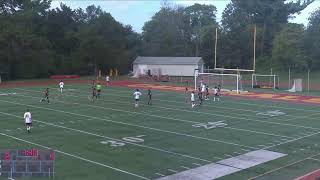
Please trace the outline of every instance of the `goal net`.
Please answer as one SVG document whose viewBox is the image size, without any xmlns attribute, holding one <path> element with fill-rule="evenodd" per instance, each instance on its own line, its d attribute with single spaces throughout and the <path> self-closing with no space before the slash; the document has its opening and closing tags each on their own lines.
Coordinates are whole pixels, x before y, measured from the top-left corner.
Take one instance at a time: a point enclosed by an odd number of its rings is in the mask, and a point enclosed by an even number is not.
<svg viewBox="0 0 320 180">
<path fill-rule="evenodd" d="M 279 77 L 278 75 L 274 75 L 270 74 L 271 75 L 257 74 L 252 74 L 252 88 L 272 89 L 277 89 L 279 86 Z"/>
<path fill-rule="evenodd" d="M 292 88 L 287 91 L 291 92 L 302 92 L 302 79 L 294 79 L 294 82 Z"/>
<path fill-rule="evenodd" d="M 210 89 L 220 86 L 222 91 L 234 91 L 238 93 L 242 90 L 241 75 L 237 74 L 229 74 L 209 73 L 197 73 L 199 74 L 195 74 L 195 81 L 194 88 L 197 89 L 202 84 L 206 84 Z"/>
</svg>

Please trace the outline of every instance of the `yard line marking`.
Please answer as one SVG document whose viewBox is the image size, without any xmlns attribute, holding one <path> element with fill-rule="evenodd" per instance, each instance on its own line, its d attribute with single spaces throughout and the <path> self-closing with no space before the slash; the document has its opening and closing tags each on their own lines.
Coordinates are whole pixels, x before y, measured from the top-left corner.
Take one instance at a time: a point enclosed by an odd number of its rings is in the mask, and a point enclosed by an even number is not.
<svg viewBox="0 0 320 180">
<path fill-rule="evenodd" d="M 309 158 L 307 159 L 314 160 L 320 162 L 320 159 L 313 158 Z"/>
<path fill-rule="evenodd" d="M 215 114 L 207 113 L 216 116 L 229 117 L 227 118 L 236 119 L 240 119 L 248 121 L 253 121 L 265 123 L 281 125 L 286 126 L 291 126 L 303 128 L 310 129 L 320 130 L 320 128 L 316 128 L 298 125 L 294 124 L 290 124 L 274 122 L 258 120 L 251 119 L 238 117 L 222 115 L 220 114 Z M 177 121 L 195 123 L 199 123 L 199 122 L 184 120 L 176 118 L 172 118 L 163 116 L 159 116 L 146 113 L 140 113 L 127 111 L 118 109 L 108 108 L 97 106 L 92 105 L 88 105 L 86 106 L 91 106 L 99 108 L 112 110 L 117 111 L 124 111 L 128 113 L 132 113 L 145 115 L 150 116 L 155 116 L 159 118 L 161 118 L 173 120 Z M 280 137 L 291 138 L 291 137 L 279 135 L 271 133 L 260 132 L 258 131 L 247 130 L 236 128 L 229 127 L 225 127 L 225 128 L 244 131 L 250 132 L 263 134 L 268 135 L 276 136 Z M 172 109 L 175 110 L 179 110 L 198 113 L 202 113 L 204 112 L 191 111 L 179 109 Z M 86 98 L 86 97 L 70 95 L 67 95 L 73 97 Z M 25 91 L 29 91 L 33 92 L 30 90 L 26 90 L 21 88 L 17 88 L 15 89 L 20 89 Z M 85 105 L 83 104 L 77 103 L 77 104 L 81 105 Z M 63 103 L 65 102 L 61 101 L 59 101 Z M 165 108 L 167 107 L 163 107 L 161 108 Z M 101 100 L 104 101 L 106 100 Z"/>
<path fill-rule="evenodd" d="M 235 154 L 239 154 L 238 155 L 243 153 L 237 152 L 232 152 Z"/>
<path fill-rule="evenodd" d="M 187 169 L 191 169 L 189 167 L 183 166 L 179 166 L 182 168 Z"/>
<path fill-rule="evenodd" d="M 0 133 L 0 135 L 8 137 L 16 140 L 30 144 L 46 149 L 52 150 L 61 154 L 75 158 L 93 164 L 108 168 L 119 172 L 134 176 L 141 179 L 150 180 L 149 178 L 127 171 L 117 168 L 101 163 L 85 158 L 69 153 L 55 149 L 51 148 L 50 147 L 39 144 L 26 140 L 16 137 L 2 133 Z"/>
<path fill-rule="evenodd" d="M 17 130 L 22 130 L 22 128 L 17 128 Z"/>
<path fill-rule="evenodd" d="M 304 161 L 314 157 L 320 155 L 320 153 L 316 153 L 318 154 L 312 155 L 310 156 L 294 162 L 292 163 L 287 164 L 283 166 L 269 171 L 253 177 L 247 180 L 254 180 L 258 178 L 266 175 L 277 171 L 284 168 L 291 166 Z"/>
<path fill-rule="evenodd" d="M 267 149 L 271 148 L 285 144 L 293 142 L 299 140 L 309 137 L 320 134 L 320 132 L 316 132 L 316 133 L 311 134 L 297 138 L 290 140 L 277 144 L 273 145 L 274 146 L 269 146 L 265 148 L 262 149 Z"/>
<path fill-rule="evenodd" d="M 150 146 L 143 145 L 127 141 L 106 136 L 93 133 L 77 129 L 67 127 L 53 124 L 51 123 L 41 121 L 33 119 L 33 121 L 38 122 L 60 128 L 65 129 L 72 131 L 79 132 L 85 134 L 108 139 L 117 141 L 122 142 L 136 146 L 141 147 L 148 149 L 152 149 L 152 150 L 166 153 L 178 156 L 180 156 L 191 159 L 199 160 L 205 162 L 211 162 L 211 161 L 204 159 L 196 157 L 189 155 L 179 153 L 167 150 L 154 147 Z M 10 116 L 18 117 L 20 117 L 12 114 L 1 112 L 0 113 L 1 114 L 2 114 Z"/>
<path fill-rule="evenodd" d="M 201 166 L 201 164 L 196 163 L 192 163 L 192 164 L 197 166 Z"/>
<path fill-rule="evenodd" d="M 227 154 L 224 156 L 230 157 L 234 157 L 234 156 Z"/>
<path fill-rule="evenodd" d="M 11 130 L 9 129 L 7 129 L 4 131 L 11 132 Z"/>
<path fill-rule="evenodd" d="M 164 177 L 166 175 L 164 175 L 160 173 L 154 173 L 157 175 Z"/>
<path fill-rule="evenodd" d="M 174 173 L 177 173 L 178 171 L 170 169 L 167 170 Z"/>
<path fill-rule="evenodd" d="M 215 142 L 224 143 L 222 144 L 227 144 L 235 146 L 244 147 L 251 149 L 257 149 L 254 147 L 248 146 L 230 142 L 214 139 L 207 138 L 203 137 L 197 136 L 181 133 L 176 132 L 167 130 L 158 129 L 145 126 L 136 125 L 130 124 L 130 126 L 133 126 L 148 129 L 157 131 L 162 132 L 184 136 L 199 139 Z M 63 112 L 63 113 L 75 115 L 85 117 L 99 120 L 103 121 L 116 123 L 121 124 L 129 125 L 129 123 L 125 123 L 120 121 L 115 121 L 104 118 L 102 118 L 91 116 L 75 113 L 59 110 L 50 108 L 42 107 L 26 104 L 10 101 L 0 100 L 0 101 L 9 103 L 14 104 L 27 106 L 36 108 L 40 109 L 44 109 L 59 112 Z"/>
</svg>

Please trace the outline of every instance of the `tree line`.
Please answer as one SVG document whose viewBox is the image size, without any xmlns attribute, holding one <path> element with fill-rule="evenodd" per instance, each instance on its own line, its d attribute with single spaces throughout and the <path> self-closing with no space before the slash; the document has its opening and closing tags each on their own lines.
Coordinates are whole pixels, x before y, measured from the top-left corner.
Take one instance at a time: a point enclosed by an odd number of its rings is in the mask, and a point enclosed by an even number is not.
<svg viewBox="0 0 320 180">
<path fill-rule="evenodd" d="M 253 30 L 256 26 L 257 33 L 256 48 L 257 68 L 274 68 L 284 69 L 290 67 L 302 70 L 307 69 L 320 69 L 320 9 L 312 13 L 307 28 L 301 24 L 287 23 L 290 18 L 307 7 L 314 0 L 288 2 L 284 0 L 251 0 L 243 1 L 233 0 L 228 4 L 223 13 L 221 23 L 216 20 L 217 8 L 213 5 L 206 5 L 196 4 L 186 7 L 165 4 L 153 15 L 152 19 L 144 24 L 142 33 L 135 33 L 130 25 L 124 25 L 118 22 L 108 13 L 104 11 L 99 7 L 92 5 L 84 9 L 73 9 L 63 4 L 54 9 L 50 8 L 51 0 L 0 0 L 0 73 L 5 74 L 10 78 L 37 78 L 57 74 L 69 74 L 92 75 L 99 69 L 106 70 L 112 68 L 117 68 L 121 74 L 126 74 L 131 68 L 131 63 L 137 55 L 146 56 L 202 56 L 207 66 L 213 67 L 214 57 L 217 56 L 218 63 L 223 66 L 235 68 L 240 67 L 247 68 L 251 66 L 253 55 Z M 218 28 L 218 38 L 217 55 L 214 50 L 215 33 Z"/>
</svg>

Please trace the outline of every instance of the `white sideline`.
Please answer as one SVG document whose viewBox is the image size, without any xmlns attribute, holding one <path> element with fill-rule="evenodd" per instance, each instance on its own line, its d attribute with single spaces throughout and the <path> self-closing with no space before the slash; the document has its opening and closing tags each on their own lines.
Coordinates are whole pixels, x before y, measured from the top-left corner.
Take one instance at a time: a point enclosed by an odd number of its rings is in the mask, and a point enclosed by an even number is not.
<svg viewBox="0 0 320 180">
<path fill-rule="evenodd" d="M 218 114 L 211 114 L 211 115 L 227 117 L 234 119 L 240 119 L 248 121 L 253 121 L 265 123 L 276 124 L 286 126 L 291 126 L 304 128 L 311 129 L 320 130 L 320 129 L 316 128 L 309 127 L 291 124 L 278 123 L 274 122 L 265 121 L 248 119 L 246 118 L 238 118 L 231 116 L 226 116 Z M 224 128 L 237 130 L 240 131 L 245 131 L 260 134 L 275 136 L 288 138 L 292 138 L 293 137 L 286 136 L 270 133 L 256 131 L 243 129 L 237 128 L 228 127 L 224 127 Z M 151 116 L 155 116 L 150 114 L 144 113 L 140 113 L 127 111 L 123 110 L 108 108 L 98 106 L 90 105 L 86 105 L 89 106 L 95 107 L 99 108 L 112 110 L 119 111 L 124 111 L 128 113 L 139 114 Z M 178 121 L 194 123 L 199 123 L 201 122 L 182 120 L 182 119 L 166 117 L 162 116 L 156 116 L 156 117 L 173 120 Z M 85 97 L 70 95 L 66 95 L 69 96 L 74 97 L 85 98 Z M 18 88 L 25 91 L 28 91 L 35 92 L 35 91 L 29 90 Z M 173 110 L 182 110 L 180 109 L 176 109 L 170 108 Z M 61 102 L 65 103 L 66 102 L 60 101 Z M 28 97 L 30 96 L 26 96 L 24 97 Z M 36 91 L 37 92 L 39 92 L 40 91 Z M 84 104 L 79 104 L 82 105 Z M 192 112 L 194 111 L 189 111 Z M 23 96 L 22 94 L 21 96 Z M 208 114 L 210 114 L 209 112 Z"/>
<path fill-rule="evenodd" d="M 199 160 L 205 162 L 211 162 L 211 161 L 196 157 L 184 154 L 174 152 L 150 146 L 143 145 L 119 139 L 113 138 L 106 136 L 101 135 L 85 131 L 72 128 L 67 127 L 54 124 L 41 121 L 33 119 L 33 121 L 42 123 L 48 125 L 61 128 L 63 129 L 67 129 L 67 130 L 79 132 L 85 134 L 94 136 L 108 139 L 117 141 L 127 143 L 125 144 L 130 144 L 135 146 L 142 147 L 147 149 L 151 149 L 157 151 L 166 153 L 178 156 L 180 156 L 191 159 Z M 0 114 L 4 114 L 4 115 L 17 117 L 22 118 L 19 116 L 7 113 L 1 112 L 0 113 Z"/>
<path fill-rule="evenodd" d="M 54 150 L 54 151 L 64 155 L 68 156 L 93 164 L 108 168 L 119 172 L 124 173 L 129 175 L 134 176 L 141 179 L 149 180 L 149 178 L 132 173 L 121 169 L 117 168 L 101 163 L 85 158 L 69 153 L 55 149 L 53 149 L 49 147 L 42 145 L 29 141 L 16 137 L 2 133 L 0 133 L 0 135 L 8 137 L 12 139 L 13 139 L 24 142 L 30 144 L 46 149 Z"/>
<path fill-rule="evenodd" d="M 106 118 L 100 118 L 92 116 L 85 115 L 76 113 L 69 112 L 55 109 L 42 107 L 26 104 L 10 101 L 0 100 L 0 101 L 8 103 L 22 105 L 36 108 L 49 110 L 53 111 L 66 113 L 69 114 L 81 116 L 89 118 L 99 119 L 99 120 L 111 122 L 123 124 L 130 125 L 127 123 L 122 123 L 115 121 L 109 120 Z M 149 129 L 151 129 L 155 130 L 169 133 L 179 135 L 196 138 L 199 139 L 207 140 L 221 143 L 231 145 L 242 147 L 244 147 L 252 149 L 257 149 L 254 147 L 248 146 L 230 142 L 225 141 L 221 140 L 211 139 L 187 134 L 170 131 L 153 128 L 146 127 Z M 134 125 L 134 126 L 143 128 L 147 128 L 144 126 Z M 25 97 L 33 98 L 35 97 L 26 96 L 22 96 Z M 77 103 L 75 103 L 81 105 L 83 104 Z M 93 105 L 86 105 L 88 106 L 92 106 Z M 100 107 L 98 106 L 93 106 L 95 107 Z M 64 101 L 59 101 L 62 102 Z M 195 123 L 197 123 L 196 121 Z"/>
<path fill-rule="evenodd" d="M 218 162 L 209 164 L 192 169 L 183 171 L 175 174 L 164 177 L 159 178 L 156 180 L 210 180 L 222 177 L 252 167 L 259 165 L 263 163 L 267 162 L 286 156 L 286 154 L 279 153 L 265 150 L 259 150 L 255 151 L 249 152 L 248 153 L 219 161 Z"/>
</svg>

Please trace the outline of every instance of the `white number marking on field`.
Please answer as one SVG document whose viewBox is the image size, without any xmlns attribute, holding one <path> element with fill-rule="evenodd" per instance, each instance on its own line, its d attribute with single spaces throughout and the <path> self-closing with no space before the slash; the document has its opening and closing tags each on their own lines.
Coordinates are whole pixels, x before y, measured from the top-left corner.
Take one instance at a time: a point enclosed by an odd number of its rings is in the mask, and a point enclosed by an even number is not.
<svg viewBox="0 0 320 180">
<path fill-rule="evenodd" d="M 218 122 L 214 122 L 200 123 L 192 125 L 193 127 L 200 128 L 211 129 L 215 128 L 219 128 L 227 126 L 229 124 L 224 123 L 224 121 L 216 121 Z"/>
<path fill-rule="evenodd" d="M 286 113 L 282 112 L 279 110 L 272 110 L 274 111 L 269 111 L 257 113 L 256 115 L 268 116 L 273 117 L 277 116 L 286 115 Z"/>
<path fill-rule="evenodd" d="M 132 143 L 140 143 L 144 142 L 144 139 L 141 138 L 145 136 L 146 135 L 137 135 L 139 136 L 131 137 L 126 137 L 120 138 L 124 141 Z M 127 145 L 125 144 L 127 143 L 123 142 L 112 140 L 107 140 L 99 142 L 102 144 L 110 145 L 112 147 L 119 147 Z"/>
</svg>

